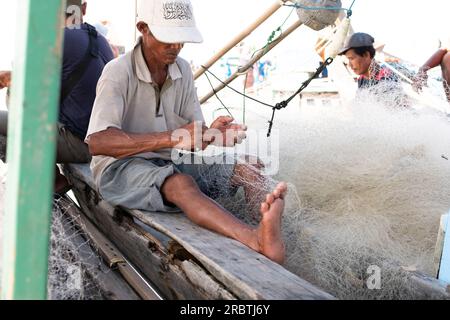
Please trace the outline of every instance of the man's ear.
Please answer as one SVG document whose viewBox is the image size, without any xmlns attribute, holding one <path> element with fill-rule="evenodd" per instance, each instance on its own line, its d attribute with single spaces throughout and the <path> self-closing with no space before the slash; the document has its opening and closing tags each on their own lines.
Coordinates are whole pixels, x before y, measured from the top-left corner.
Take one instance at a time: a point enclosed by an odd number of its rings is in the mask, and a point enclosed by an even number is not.
<svg viewBox="0 0 450 320">
<path fill-rule="evenodd" d="M 149 33 L 148 32 L 148 28 L 147 24 L 141 21 L 139 22 L 138 22 L 136 26 L 139 31 L 143 34 Z"/>
<path fill-rule="evenodd" d="M 85 3 L 87 2 L 83 3 L 81 8 L 82 10 L 82 15 L 85 16 L 87 11 L 87 3 Z"/>
</svg>

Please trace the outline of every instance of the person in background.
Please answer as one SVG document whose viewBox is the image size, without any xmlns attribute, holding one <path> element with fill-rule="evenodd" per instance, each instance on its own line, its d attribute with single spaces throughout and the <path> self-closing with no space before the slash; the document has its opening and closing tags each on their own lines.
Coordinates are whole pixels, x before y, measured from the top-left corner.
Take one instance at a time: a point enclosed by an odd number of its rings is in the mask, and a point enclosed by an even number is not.
<svg viewBox="0 0 450 320">
<path fill-rule="evenodd" d="M 419 70 L 414 80 L 413 84 L 413 88 L 418 92 L 422 90 L 424 85 L 426 85 L 428 78 L 427 72 L 435 67 L 440 66 L 442 71 L 443 83 L 444 90 L 448 101 L 450 102 L 450 53 L 449 51 L 450 47 L 450 43 L 443 46 L 432 55 L 423 65 Z"/>
<path fill-rule="evenodd" d="M 359 76 L 358 81 L 358 92 L 361 93 L 367 91 L 375 94 L 376 100 L 395 107 L 404 107 L 408 106 L 407 99 L 402 87 L 399 79 L 396 74 L 387 67 L 378 63 L 375 59 L 376 50 L 374 46 L 375 39 L 370 35 L 366 33 L 355 33 L 347 39 L 347 40 L 339 54 L 347 57 L 349 65 L 355 74 Z"/>
<path fill-rule="evenodd" d="M 96 32 L 95 28 L 83 22 L 83 17 L 86 13 L 88 3 L 84 0 L 67 0 L 66 19 L 66 26 L 64 32 L 64 43 L 62 67 L 60 103 L 59 108 L 59 118 L 57 126 L 57 163 L 89 163 L 91 159 L 88 147 L 84 142 L 96 94 L 96 86 L 105 65 L 113 59 L 113 54 L 107 40 Z M 63 194 L 70 189 L 69 183 L 55 166 L 55 193 Z M 8 111 L 0 111 L 0 134 L 4 140 L 7 133 Z M 0 76 L 0 89 L 11 87 L 11 71 L 1 71 Z M 2 150 L 4 156 L 7 150 Z"/>
</svg>

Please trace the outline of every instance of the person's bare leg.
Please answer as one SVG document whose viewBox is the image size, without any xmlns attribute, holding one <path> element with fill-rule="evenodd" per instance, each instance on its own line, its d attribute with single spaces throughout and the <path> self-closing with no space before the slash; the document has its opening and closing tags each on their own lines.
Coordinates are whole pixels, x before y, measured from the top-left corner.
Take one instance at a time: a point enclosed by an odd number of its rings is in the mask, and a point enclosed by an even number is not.
<svg viewBox="0 0 450 320">
<path fill-rule="evenodd" d="M 265 187 L 267 180 L 261 173 L 261 167 L 257 165 L 245 164 L 237 164 L 234 169 L 233 175 L 231 179 L 231 185 L 238 187 L 243 187 L 245 192 L 246 200 L 250 200 L 254 195 L 261 191 L 261 187 Z"/>
<path fill-rule="evenodd" d="M 243 187 L 246 203 L 249 208 L 248 213 L 254 219 L 258 218 L 259 214 L 259 209 L 260 203 L 264 201 L 266 196 L 267 192 L 269 192 L 268 187 L 268 182 L 266 177 L 261 174 L 261 170 L 263 169 L 263 165 L 259 164 L 249 164 L 245 163 L 243 164 L 238 164 L 235 166 L 233 175 L 231 179 L 231 184 L 236 187 Z"/>
<path fill-rule="evenodd" d="M 284 207 L 284 195 L 287 191 L 286 184 L 281 184 L 268 196 L 261 208 L 262 220 L 259 226 L 255 229 L 243 223 L 213 200 L 202 193 L 192 177 L 181 174 L 175 174 L 167 179 L 161 189 L 162 194 L 166 200 L 172 203 L 182 210 L 193 222 L 205 228 L 241 242 L 256 251 L 261 253 L 270 259 L 280 264 L 284 262 L 284 245 L 281 236 L 281 218 Z"/>
<path fill-rule="evenodd" d="M 450 53 L 447 53 L 444 57 L 442 61 L 441 66 L 443 76 L 444 84 L 443 82 L 445 92 L 447 97 L 447 99 L 450 103 Z"/>
</svg>

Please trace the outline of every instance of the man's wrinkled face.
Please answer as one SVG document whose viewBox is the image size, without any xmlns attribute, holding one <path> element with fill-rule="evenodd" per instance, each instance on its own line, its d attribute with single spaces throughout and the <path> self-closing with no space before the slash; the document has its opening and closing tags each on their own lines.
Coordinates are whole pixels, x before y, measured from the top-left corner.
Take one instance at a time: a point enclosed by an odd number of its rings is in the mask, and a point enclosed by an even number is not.
<svg viewBox="0 0 450 320">
<path fill-rule="evenodd" d="M 174 64 L 184 44 L 180 43 L 172 44 L 164 43 L 157 40 L 151 33 L 147 25 L 142 23 L 138 24 L 138 30 L 142 33 L 143 39 L 143 49 L 148 52 L 158 61 L 167 65 Z"/>
<path fill-rule="evenodd" d="M 368 75 L 370 66 L 372 61 L 372 59 L 369 53 L 370 52 L 365 52 L 363 56 L 358 55 L 354 50 L 355 49 L 349 49 L 345 54 L 349 62 L 349 65 L 355 74 L 360 75 Z"/>
</svg>

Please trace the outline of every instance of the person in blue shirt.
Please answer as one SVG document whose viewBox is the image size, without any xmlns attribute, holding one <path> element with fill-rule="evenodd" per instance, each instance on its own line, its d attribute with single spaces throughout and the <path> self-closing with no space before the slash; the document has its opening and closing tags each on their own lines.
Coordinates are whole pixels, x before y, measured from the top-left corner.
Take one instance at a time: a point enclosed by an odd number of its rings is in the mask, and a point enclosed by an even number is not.
<svg viewBox="0 0 450 320">
<path fill-rule="evenodd" d="M 88 147 L 84 142 L 96 94 L 96 86 L 105 65 L 115 57 L 108 42 L 103 36 L 96 32 L 95 28 L 82 21 L 86 12 L 87 4 L 85 0 L 67 0 L 66 27 L 64 31 L 64 44 L 61 83 L 61 95 L 59 111 L 57 146 L 57 163 L 89 163 L 91 159 Z M 55 193 L 64 193 L 70 189 L 68 182 L 56 166 Z M 8 111 L 0 111 L 0 134 L 4 140 L 7 133 Z M 0 89 L 11 86 L 11 71 L 2 71 L 0 75 Z M 2 150 L 4 155 L 6 150 Z"/>
</svg>

